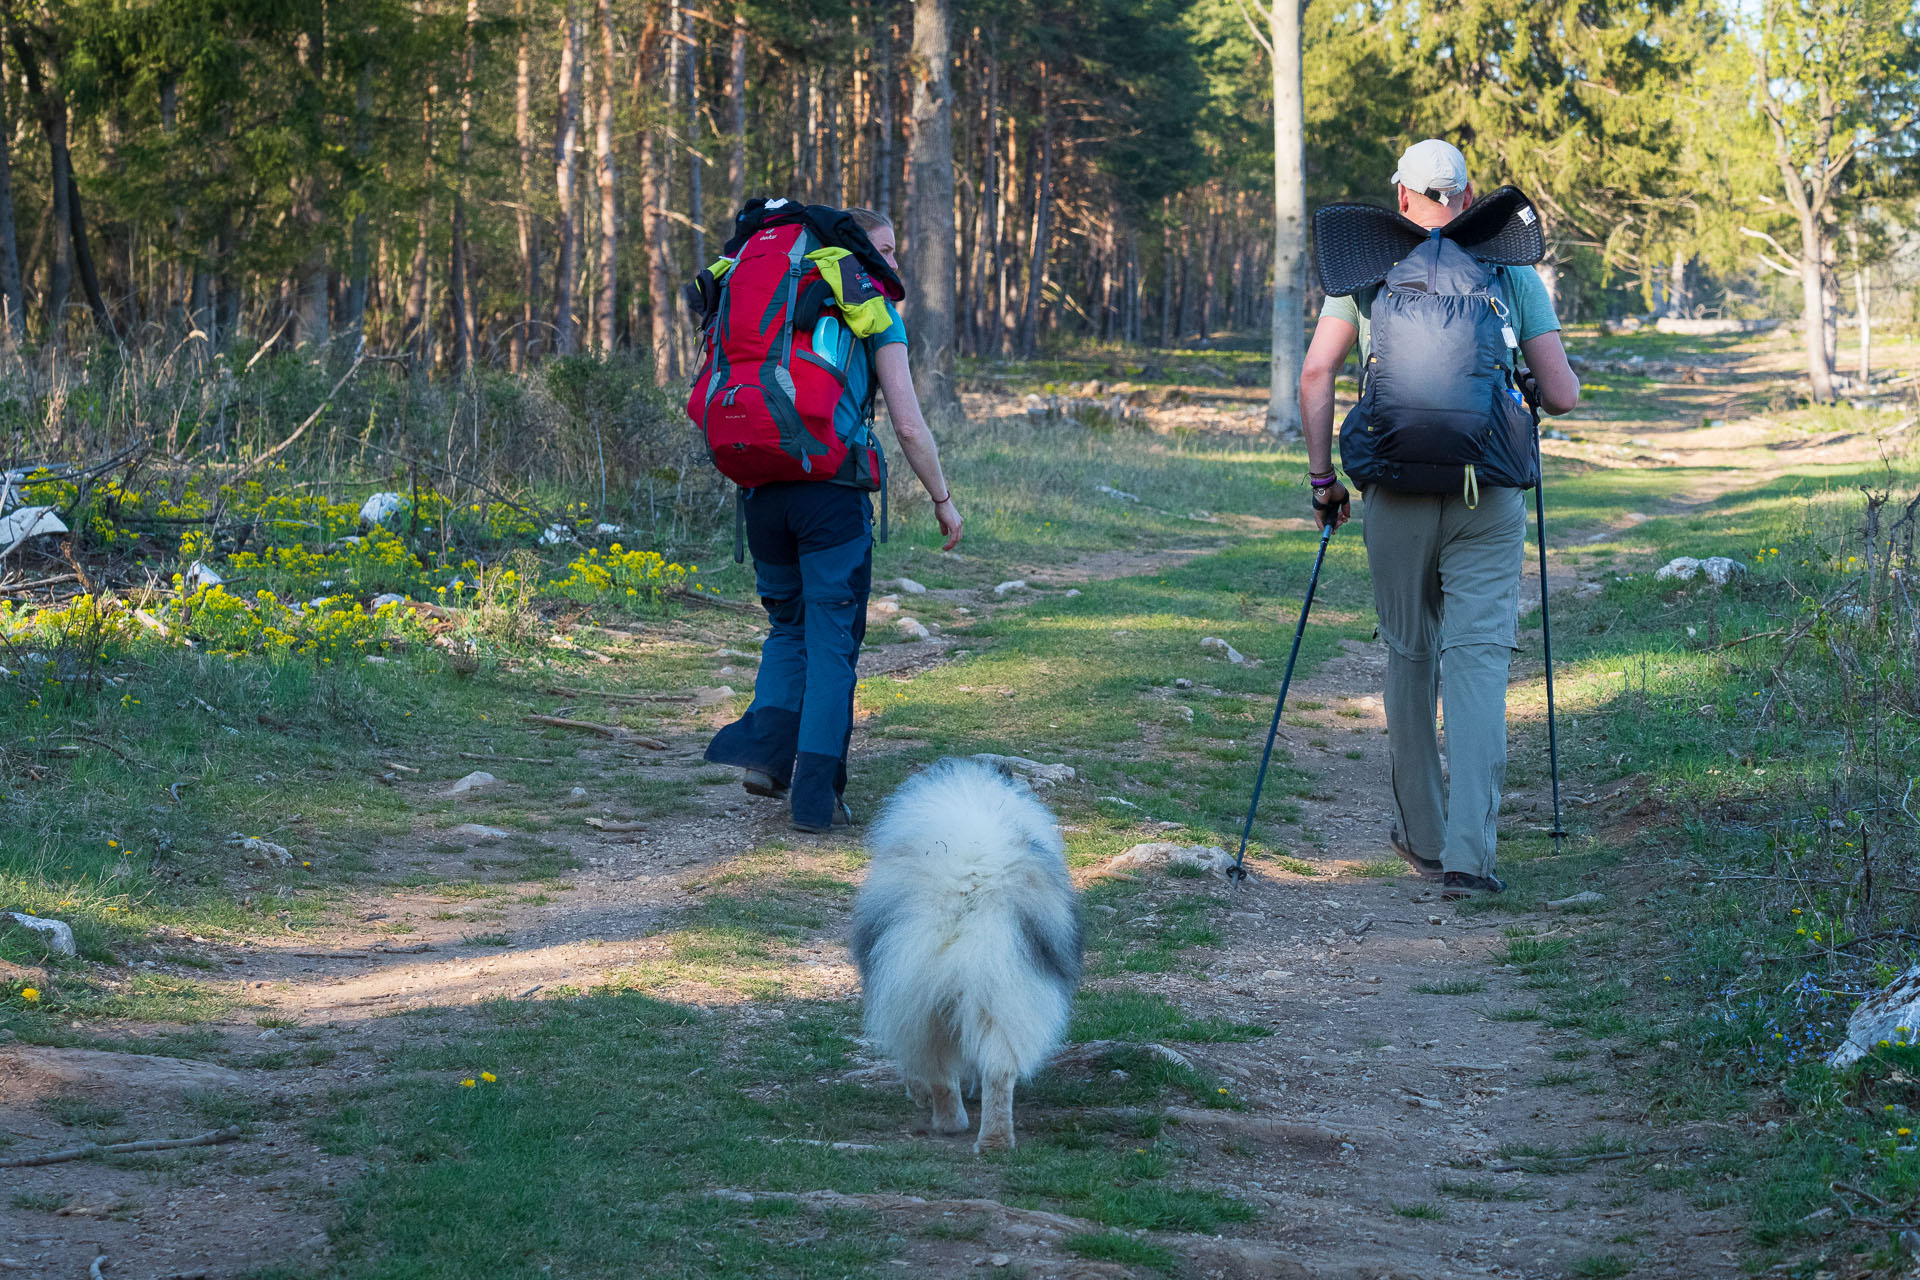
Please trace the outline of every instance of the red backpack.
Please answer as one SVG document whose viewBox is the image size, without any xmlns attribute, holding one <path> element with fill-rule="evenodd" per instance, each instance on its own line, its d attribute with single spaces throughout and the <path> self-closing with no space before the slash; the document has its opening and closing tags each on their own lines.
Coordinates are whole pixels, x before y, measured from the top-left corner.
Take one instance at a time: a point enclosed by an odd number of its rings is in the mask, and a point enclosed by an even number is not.
<svg viewBox="0 0 1920 1280">
<path fill-rule="evenodd" d="M 871 394 L 854 439 L 843 438 L 835 426 L 835 408 L 848 390 L 844 366 L 856 339 L 849 312 L 885 308 L 880 287 L 848 249 L 823 244 L 809 206 L 777 205 L 743 239 L 736 254 L 701 272 L 686 294 L 704 330 L 704 358 L 690 390 L 686 412 L 703 431 L 716 468 L 745 489 L 776 482 L 836 481 L 868 489 L 881 488 L 884 464 L 871 427 Z"/>
</svg>

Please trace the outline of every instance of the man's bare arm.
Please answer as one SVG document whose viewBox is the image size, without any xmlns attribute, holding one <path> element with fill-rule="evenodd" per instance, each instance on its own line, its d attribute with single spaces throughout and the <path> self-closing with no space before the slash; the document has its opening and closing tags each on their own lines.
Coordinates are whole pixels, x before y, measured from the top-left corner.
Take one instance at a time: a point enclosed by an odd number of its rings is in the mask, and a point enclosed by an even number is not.
<svg viewBox="0 0 1920 1280">
<path fill-rule="evenodd" d="M 1561 415 L 1569 412 L 1578 405 L 1581 388 L 1578 378 L 1572 370 L 1562 343 L 1560 332 L 1556 330 L 1540 334 L 1523 342 L 1520 346 L 1528 368 L 1536 380 L 1541 410 L 1550 415 Z"/>
<path fill-rule="evenodd" d="M 1303 362 L 1299 391 L 1302 428 L 1311 471 L 1324 474 L 1332 469 L 1332 439 L 1335 379 L 1357 337 L 1357 329 L 1346 321 L 1322 316 L 1317 322 L 1312 340 Z"/>
</svg>

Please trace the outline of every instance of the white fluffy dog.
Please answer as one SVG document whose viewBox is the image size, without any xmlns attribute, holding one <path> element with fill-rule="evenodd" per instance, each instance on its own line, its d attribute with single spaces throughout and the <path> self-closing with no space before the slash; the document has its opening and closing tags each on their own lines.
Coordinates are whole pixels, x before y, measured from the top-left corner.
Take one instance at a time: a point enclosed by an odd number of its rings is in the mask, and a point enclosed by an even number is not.
<svg viewBox="0 0 1920 1280">
<path fill-rule="evenodd" d="M 1043 1067 L 1064 1035 L 1082 965 L 1082 927 L 1055 817 L 1026 787 L 978 760 L 945 759 L 909 781 L 892 796 L 869 831 L 871 867 L 855 905 L 850 947 L 864 984 L 866 1034 L 901 1066 L 910 1098 L 931 1109 L 932 1128 L 943 1133 L 965 1132 L 969 1124 L 962 1093 L 969 1081 L 979 1084 L 982 1114 L 975 1150 L 1013 1148 L 1012 1098 L 1015 1083 Z"/>
</svg>

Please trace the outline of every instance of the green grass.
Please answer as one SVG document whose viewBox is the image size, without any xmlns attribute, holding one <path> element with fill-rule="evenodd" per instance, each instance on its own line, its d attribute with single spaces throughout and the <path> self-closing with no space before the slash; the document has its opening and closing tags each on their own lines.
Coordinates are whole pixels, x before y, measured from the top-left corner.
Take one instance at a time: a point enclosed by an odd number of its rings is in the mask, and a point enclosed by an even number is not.
<svg viewBox="0 0 1920 1280">
<path fill-rule="evenodd" d="M 1410 989 L 1415 994 L 1450 996 L 1458 996 L 1478 994 L 1486 990 L 1486 982 L 1478 979 L 1458 979 L 1432 983 L 1421 983 L 1413 985 Z"/>
<path fill-rule="evenodd" d="M 1118 988 L 1082 991 L 1076 1003 L 1068 1038 L 1078 1041 L 1111 1039 L 1116 1040 L 1194 1042 L 1242 1042 L 1272 1035 L 1272 1028 L 1215 1017 L 1190 1017 L 1163 996 L 1129 989 Z"/>
<path fill-rule="evenodd" d="M 1395 1215 L 1408 1219 L 1430 1221 L 1445 1221 L 1450 1216 L 1444 1207 L 1430 1202 L 1413 1202 L 1403 1204 L 1394 1202 L 1389 1206 Z"/>
<path fill-rule="evenodd" d="M 1574 1261 L 1569 1268 L 1571 1274 L 1586 1280 L 1613 1280 L 1630 1275 L 1634 1268 L 1631 1262 L 1617 1254 L 1586 1254 Z"/>
<path fill-rule="evenodd" d="M 1088 1259 L 1148 1267 L 1172 1274 L 1178 1264 L 1175 1255 L 1165 1247 L 1136 1236 L 1110 1231 L 1099 1233 L 1081 1233 L 1067 1237 L 1061 1244 L 1071 1253 Z"/>
</svg>

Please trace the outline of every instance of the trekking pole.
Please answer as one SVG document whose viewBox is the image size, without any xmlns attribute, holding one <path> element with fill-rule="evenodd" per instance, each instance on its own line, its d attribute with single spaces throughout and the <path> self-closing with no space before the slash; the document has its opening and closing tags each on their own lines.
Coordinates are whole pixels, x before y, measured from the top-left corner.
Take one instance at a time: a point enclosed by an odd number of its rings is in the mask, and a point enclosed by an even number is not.
<svg viewBox="0 0 1920 1280">
<path fill-rule="evenodd" d="M 1329 510 L 1329 522 L 1323 526 L 1316 557 L 1298 622 L 1243 830 L 1243 836 L 1233 865 L 1226 873 L 1230 881 L 1244 881 L 1248 874 L 1244 868 L 1244 858 L 1275 741 L 1305 627 L 1330 539 L 1335 529 L 1335 513 Z"/>
<path fill-rule="evenodd" d="M 1543 645 L 1547 699 L 1551 787 L 1553 806 L 1553 827 L 1550 834 L 1557 854 L 1562 848 L 1567 833 L 1562 828 L 1557 759 L 1557 731 L 1548 596 L 1547 563 L 1544 523 L 1544 466 L 1540 442 L 1539 409 L 1537 401 L 1529 388 L 1525 397 L 1532 419 L 1538 477 L 1534 487 L 1541 600 Z"/>
</svg>

